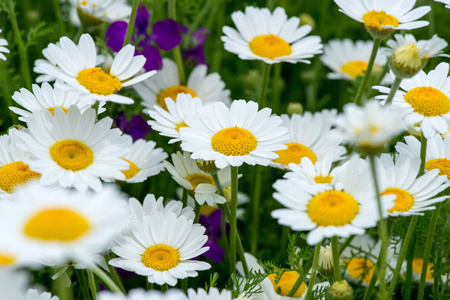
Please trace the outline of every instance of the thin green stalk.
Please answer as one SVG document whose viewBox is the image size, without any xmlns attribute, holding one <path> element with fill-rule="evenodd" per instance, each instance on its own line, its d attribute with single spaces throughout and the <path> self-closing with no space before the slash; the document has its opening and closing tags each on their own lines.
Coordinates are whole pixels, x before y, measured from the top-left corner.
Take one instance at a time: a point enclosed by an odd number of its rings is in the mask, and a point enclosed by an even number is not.
<svg viewBox="0 0 450 300">
<path fill-rule="evenodd" d="M 406 300 L 410 300 L 412 295 L 412 284 L 413 262 L 415 250 L 416 236 L 417 236 L 415 232 L 414 232 L 409 246 L 406 255 L 406 272 L 405 279 L 404 283 L 402 287 L 403 293 L 403 298 Z"/>
<path fill-rule="evenodd" d="M 337 281 L 341 281 L 340 261 L 339 258 L 340 254 L 339 253 L 339 246 L 338 239 L 336 236 L 331 238 L 332 255 L 333 259 L 333 266 L 334 278 L 335 282 Z"/>
<path fill-rule="evenodd" d="M 57 20 L 58 24 L 58 29 L 60 37 L 65 35 L 65 24 L 63 20 L 61 9 L 61 1 L 59 0 L 52 0 L 53 5 L 53 9 L 55 13 L 55 16 Z"/>
<path fill-rule="evenodd" d="M 101 269 L 96 265 L 92 265 L 91 267 L 90 265 L 90 271 L 92 271 L 105 285 L 110 291 L 124 295 L 124 294 L 121 290 L 111 278 Z"/>
<path fill-rule="evenodd" d="M 237 222 L 236 218 L 237 208 L 237 203 L 238 181 L 238 167 L 231 166 L 231 209 L 229 218 L 230 228 L 230 276 L 235 272 L 236 264 L 236 251 L 237 229 Z"/>
<path fill-rule="evenodd" d="M 194 212 L 195 210 L 195 216 L 194 223 L 198 223 L 200 215 L 200 212 L 201 206 L 196 200 L 195 203 L 195 207 Z"/>
<path fill-rule="evenodd" d="M 87 270 L 88 277 L 89 287 L 91 291 L 91 295 L 93 300 L 96 300 L 97 298 L 97 288 L 93 271 L 89 270 Z"/>
<path fill-rule="evenodd" d="M 341 246 L 339 250 L 339 254 L 343 254 L 342 253 L 346 248 L 349 244 L 350 246 L 351 241 L 354 239 L 355 235 L 350 235 L 344 242 Z"/>
<path fill-rule="evenodd" d="M 185 292 L 183 293 L 187 294 L 188 284 L 188 282 L 189 278 L 185 278 L 181 280 L 181 289 Z"/>
<path fill-rule="evenodd" d="M 123 293 L 127 293 L 126 292 L 123 286 L 121 279 L 118 274 L 114 266 L 113 266 L 109 264 L 109 260 L 111 259 L 109 253 L 105 253 L 104 255 L 109 271 L 111 275 L 111 278 Z"/>
<path fill-rule="evenodd" d="M 77 279 L 78 280 L 80 289 L 83 296 L 83 299 L 91 299 L 89 291 L 89 286 L 87 277 L 84 270 L 78 269 L 74 269 Z"/>
<path fill-rule="evenodd" d="M 167 284 L 163 284 L 162 286 L 161 284 L 161 290 L 162 292 L 166 292 L 168 289 L 168 285 Z"/>
<path fill-rule="evenodd" d="M 396 92 L 398 90 L 402 80 L 403 79 L 397 76 L 396 76 L 394 81 L 391 87 L 391 89 L 387 99 L 386 100 L 385 105 L 389 105 L 391 104 Z"/>
<path fill-rule="evenodd" d="M 354 101 L 357 105 L 361 105 L 364 92 L 365 92 L 366 86 L 369 80 L 375 60 L 379 46 L 381 45 L 382 40 L 378 39 L 375 39 L 374 42 L 372 50 L 370 59 L 366 70 L 362 81 L 360 85 Z"/>
<path fill-rule="evenodd" d="M 173 49 L 173 51 L 174 59 L 177 65 L 178 72 L 179 74 L 180 82 L 181 86 L 186 84 L 186 79 L 184 67 L 181 53 L 181 49 L 179 45 Z M 168 17 L 173 20 L 176 21 L 176 0 L 168 0 Z"/>
<path fill-rule="evenodd" d="M 183 189 L 182 199 L 183 207 L 186 207 L 187 206 L 188 192 L 186 189 Z"/>
<path fill-rule="evenodd" d="M 5 62 L 0 62 L 0 69 L 1 85 L 3 97 L 7 107 L 13 106 L 13 104 L 10 91 L 9 89 L 9 85 L 7 75 L 7 70 L 5 64 Z M 17 124 L 18 119 L 16 114 L 8 108 L 7 110 L 11 121 L 10 125 Z"/>
<path fill-rule="evenodd" d="M 12 0 L 7 0 L 8 9 L 8 13 L 14 33 L 15 39 L 18 47 L 20 59 L 20 64 L 22 76 L 25 83 L 25 87 L 29 90 L 31 90 L 32 82 L 29 67 L 29 63 L 28 59 L 27 50 L 23 42 L 22 37 L 19 26 L 17 21 L 15 9 L 15 2 Z"/>
<path fill-rule="evenodd" d="M 425 249 L 423 256 L 423 264 L 420 278 L 418 296 L 417 300 L 421 300 L 424 298 L 425 284 L 427 268 L 429 263 L 431 250 L 434 238 L 437 221 L 441 204 L 440 202 L 436 204 L 436 208 L 433 212 L 430 222 L 427 238 L 426 242 Z"/>
<path fill-rule="evenodd" d="M 68 276 L 64 273 L 67 272 L 62 269 L 66 269 L 68 268 L 65 266 L 61 268 L 63 268 L 58 271 L 62 273 L 62 274 L 55 279 L 55 282 L 58 294 L 60 300 L 72 300 L 73 296 L 71 288 L 66 286 L 65 276 Z"/>
<path fill-rule="evenodd" d="M 126 33 L 123 45 L 124 46 L 128 45 L 130 43 L 132 32 L 134 28 L 134 25 L 136 17 L 138 6 L 140 1 L 138 0 L 133 0 L 132 9 L 131 14 L 129 19 Z"/>
<path fill-rule="evenodd" d="M 250 252 L 255 256 L 257 251 L 258 245 L 259 228 L 260 216 L 260 203 L 261 199 L 262 181 L 262 166 L 256 166 L 255 168 L 254 189 L 253 196 L 251 200 L 252 210 L 251 229 L 252 227 L 251 235 Z"/>
<path fill-rule="evenodd" d="M 271 64 L 267 64 L 263 62 L 263 72 L 261 89 L 260 94 L 259 105 L 259 109 L 266 107 L 266 99 L 268 86 L 269 78 L 270 78 Z"/>
<path fill-rule="evenodd" d="M 294 284 L 288 295 L 288 297 L 293 297 L 304 281 L 304 280 L 303 276 L 299 273 L 299 277 L 298 278 Z"/>
<path fill-rule="evenodd" d="M 422 135 L 421 142 L 421 150 L 420 155 L 421 163 L 419 171 L 418 176 L 419 177 L 423 175 L 425 171 L 426 156 L 427 144 L 427 139 L 423 137 L 423 133 Z"/>
<path fill-rule="evenodd" d="M 311 272 L 309 284 L 307 290 L 305 297 L 305 300 L 309 300 L 310 299 L 310 295 L 312 291 L 318 266 L 318 265 L 320 254 L 321 243 L 319 243 L 315 245 L 314 255 L 313 264 Z M 290 294 L 289 294 L 292 298 L 293 294 L 291 296 L 292 290 Z"/>
<path fill-rule="evenodd" d="M 281 83 L 280 85 L 281 77 L 282 65 L 283 64 L 279 63 L 274 65 L 274 73 L 272 81 L 273 81 L 272 87 L 272 105 L 273 113 L 278 114 L 280 109 L 280 103 L 281 87 Z"/>
</svg>

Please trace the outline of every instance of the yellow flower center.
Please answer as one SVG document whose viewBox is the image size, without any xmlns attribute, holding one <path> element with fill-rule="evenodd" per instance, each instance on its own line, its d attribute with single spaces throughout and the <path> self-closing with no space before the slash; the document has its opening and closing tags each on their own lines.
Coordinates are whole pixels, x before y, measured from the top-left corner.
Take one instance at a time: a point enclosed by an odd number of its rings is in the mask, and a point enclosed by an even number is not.
<svg viewBox="0 0 450 300">
<path fill-rule="evenodd" d="M 211 142 L 212 147 L 214 151 L 224 154 L 227 156 L 242 156 L 247 155 L 257 148 L 257 141 L 254 135 L 249 131 L 245 129 L 234 126 L 236 127 L 225 128 L 218 132 L 212 137 Z"/>
<path fill-rule="evenodd" d="M 186 86 L 178 85 L 174 86 L 172 86 L 165 89 L 160 92 L 157 96 L 157 104 L 164 109 L 167 110 L 167 108 L 165 100 L 166 98 L 170 98 L 174 101 L 176 102 L 177 95 L 180 94 L 184 93 L 185 94 L 189 94 L 193 97 L 198 97 L 198 94 L 193 90 Z"/>
<path fill-rule="evenodd" d="M 364 61 L 351 61 L 347 63 L 343 65 L 342 64 L 341 70 L 342 72 L 347 74 L 348 75 L 352 78 L 356 78 L 358 76 L 363 76 L 367 68 L 368 64 L 368 62 Z"/>
<path fill-rule="evenodd" d="M 30 170 L 29 166 L 21 161 L 18 161 L 7 164 L 0 168 L 0 189 L 1 189 L 8 193 L 12 193 L 16 187 L 26 183 L 33 179 L 37 179 L 41 176 L 40 174 Z"/>
<path fill-rule="evenodd" d="M 102 95 L 110 95 L 122 89 L 122 85 L 120 79 L 112 75 L 105 73 L 102 69 L 98 67 L 94 67 L 80 71 L 77 77 L 78 82 L 87 89 L 93 94 Z"/>
<path fill-rule="evenodd" d="M 53 116 L 54 114 L 54 112 L 57 107 L 51 107 L 49 109 L 48 107 L 48 112 L 49 110 L 52 114 Z M 57 108 L 61 108 L 66 114 L 68 113 L 68 109 L 64 107 L 59 107 Z"/>
<path fill-rule="evenodd" d="M 343 264 L 346 268 L 349 275 L 353 278 L 361 279 L 361 280 L 367 284 L 369 284 L 374 272 L 375 264 L 370 260 L 366 258 L 357 257 L 353 257 L 353 258 L 345 260 Z"/>
<path fill-rule="evenodd" d="M 216 207 L 207 205 L 202 205 L 200 209 L 200 214 L 205 216 L 209 216 L 210 215 L 219 208 Z"/>
<path fill-rule="evenodd" d="M 276 274 L 272 274 L 268 275 L 268 277 L 271 281 L 273 285 L 274 289 L 277 293 L 278 294 L 284 296 L 288 296 L 289 293 L 292 289 L 296 282 L 299 277 L 299 276 L 298 272 L 294 271 L 287 271 L 283 273 L 283 274 L 278 282 L 279 283 L 275 283 L 276 279 Z M 304 293 L 306 289 L 306 284 L 303 282 L 298 289 L 294 295 L 293 298 L 300 298 Z"/>
<path fill-rule="evenodd" d="M 15 256 L 8 253 L 0 252 L 0 268 L 3 267 L 9 266 L 14 264 L 16 260 Z"/>
<path fill-rule="evenodd" d="M 348 193 L 341 191 L 325 191 L 314 196 L 310 201 L 308 205 L 307 212 L 312 221 L 319 226 L 342 226 L 350 223 L 355 218 L 359 211 L 359 203 Z"/>
<path fill-rule="evenodd" d="M 412 270 L 416 273 L 421 274 L 423 266 L 423 259 L 421 258 L 414 258 L 412 264 Z M 430 269 L 434 268 L 434 264 L 430 262 L 429 262 L 427 267 L 426 276 L 426 280 L 433 280 L 433 274 L 434 272 Z"/>
<path fill-rule="evenodd" d="M 394 211 L 403 212 L 409 211 L 414 204 L 414 199 L 411 194 L 401 189 L 397 188 L 386 188 L 381 194 L 382 196 L 385 195 L 393 194 L 397 196 L 396 200 L 395 201 L 395 206 L 388 211 L 389 213 L 393 213 Z"/>
<path fill-rule="evenodd" d="M 192 174 L 187 176 L 185 179 L 193 186 L 193 188 L 194 192 L 195 190 L 199 184 L 207 184 L 214 185 L 214 181 L 211 175 L 201 174 L 195 173 L 197 174 Z"/>
<path fill-rule="evenodd" d="M 443 93 L 437 89 L 430 87 L 417 87 L 407 92 L 404 96 L 404 100 L 413 107 L 414 111 L 415 112 L 427 117 L 439 116 L 446 114 L 450 112 L 450 99 Z"/>
<path fill-rule="evenodd" d="M 277 36 L 272 34 L 262 35 L 256 37 L 250 42 L 249 46 L 251 50 L 255 55 L 271 59 L 274 59 L 278 57 L 287 56 L 291 54 L 292 50 L 290 44 L 283 39 Z"/>
<path fill-rule="evenodd" d="M 183 127 L 188 127 L 184 122 L 180 122 L 182 123 L 177 124 L 175 129 L 177 130 L 175 131 L 179 131 L 179 129 Z"/>
<path fill-rule="evenodd" d="M 147 267 L 159 271 L 166 271 L 171 269 L 175 267 L 179 264 L 180 260 L 180 255 L 177 249 L 167 245 L 159 244 L 160 245 L 155 245 L 148 248 L 142 255 L 141 262 Z"/>
<path fill-rule="evenodd" d="M 33 215 L 24 226 L 24 232 L 28 237 L 45 241 L 70 242 L 77 240 L 87 233 L 90 229 L 90 224 L 84 217 L 78 213 L 65 208 L 47 208 Z"/>
<path fill-rule="evenodd" d="M 93 163 L 94 158 L 92 150 L 82 142 L 74 140 L 64 140 L 56 143 L 50 148 L 50 155 L 52 158 L 58 165 L 67 170 L 78 171 L 86 168 Z"/>
<path fill-rule="evenodd" d="M 384 32 L 389 31 L 393 31 L 393 29 L 389 28 L 382 28 L 382 26 L 391 25 L 394 27 L 398 27 L 399 25 L 399 20 L 393 16 L 385 13 L 384 11 L 376 11 L 372 11 L 367 13 L 362 17 L 362 19 L 366 27 L 370 29 Z"/>
<path fill-rule="evenodd" d="M 319 175 L 320 176 L 315 176 L 314 181 L 318 184 L 331 184 L 333 177 L 329 175 L 325 176 Z"/>
<path fill-rule="evenodd" d="M 439 159 L 434 159 L 429 161 L 425 163 L 425 169 L 429 171 L 434 170 L 432 169 L 436 169 L 440 170 L 439 175 L 446 175 L 449 181 L 450 179 L 450 160 L 445 158 L 437 158 Z"/>
<path fill-rule="evenodd" d="M 280 156 L 273 162 L 282 164 L 287 166 L 291 163 L 300 164 L 303 157 L 307 157 L 311 160 L 313 164 L 317 161 L 315 154 L 307 147 L 301 144 L 295 143 L 289 143 L 285 144 L 288 148 L 284 150 L 276 151 L 274 152 Z"/>
<path fill-rule="evenodd" d="M 121 172 L 125 175 L 126 179 L 129 179 L 134 177 L 140 171 L 138 167 L 133 162 L 128 160 L 129 159 L 121 158 L 126 161 L 130 164 L 130 165 L 129 169 Z"/>
</svg>

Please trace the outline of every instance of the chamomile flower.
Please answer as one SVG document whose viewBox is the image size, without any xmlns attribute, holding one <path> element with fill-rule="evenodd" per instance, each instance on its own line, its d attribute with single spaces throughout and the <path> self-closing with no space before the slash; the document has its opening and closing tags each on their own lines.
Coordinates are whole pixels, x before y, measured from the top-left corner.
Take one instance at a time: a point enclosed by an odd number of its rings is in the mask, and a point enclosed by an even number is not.
<svg viewBox="0 0 450 300">
<path fill-rule="evenodd" d="M 365 152 L 375 153 L 381 151 L 388 142 L 403 131 L 405 127 L 398 112 L 394 111 L 388 107 L 381 106 L 378 101 L 374 100 L 367 102 L 362 108 L 353 103 L 346 104 L 342 115 L 337 118 L 335 122 L 337 129 L 342 135 L 346 142 L 352 144 L 361 150 Z"/>
<path fill-rule="evenodd" d="M 333 161 L 332 159 L 332 155 L 328 153 L 324 156 L 323 160 L 319 161 L 314 164 L 308 157 L 303 157 L 300 164 L 289 163 L 289 168 L 291 172 L 288 172 L 283 175 L 284 178 L 298 178 L 306 181 L 312 184 L 331 184 L 334 178 L 334 174 L 339 168 L 332 169 L 332 165 Z"/>
<path fill-rule="evenodd" d="M 56 108 L 53 115 L 47 109 L 38 114 L 34 114 L 26 119 L 29 132 L 20 131 L 16 133 L 21 142 L 17 145 L 30 156 L 23 159 L 30 169 L 41 174 L 40 181 L 43 185 L 59 184 L 63 187 L 74 187 L 81 192 L 91 188 L 98 192 L 103 188 L 99 177 L 112 178 L 119 180 L 125 180 L 125 174 L 121 172 L 130 168 L 130 164 L 122 159 L 128 153 L 131 142 L 130 136 L 122 136 L 119 129 L 111 129 L 112 119 L 105 118 L 95 123 L 96 115 L 94 109 L 88 109 L 81 114 L 77 106 L 71 106 L 67 113 L 60 108 Z"/>
<path fill-rule="evenodd" d="M 449 54 L 444 54 L 442 50 L 448 46 L 448 43 L 444 39 L 440 38 L 435 34 L 431 39 L 427 40 L 421 40 L 417 41 L 414 35 L 410 34 L 403 35 L 397 33 L 392 40 L 387 41 L 388 48 L 383 48 L 383 52 L 387 55 L 391 55 L 396 49 L 400 47 L 408 44 L 412 44 L 416 46 L 419 52 L 421 60 L 426 60 L 437 56 L 444 57 L 449 57 Z"/>
<path fill-rule="evenodd" d="M 269 165 L 272 160 L 280 157 L 274 151 L 283 150 L 287 148 L 283 143 L 289 139 L 288 129 L 281 126 L 282 120 L 279 116 L 271 116 L 271 109 L 265 108 L 258 111 L 258 104 L 252 101 L 234 100 L 229 109 L 223 102 L 215 102 L 197 109 L 197 115 L 190 115 L 185 118 L 186 127 L 180 128 L 181 149 L 192 153 L 191 158 L 196 159 L 202 159 L 206 161 L 214 161 L 217 168 L 224 168 L 230 165 L 236 167 L 240 166 L 244 163 L 252 165 Z"/>
<path fill-rule="evenodd" d="M 113 293 L 108 291 L 103 291 L 98 294 L 98 300 L 143 300 L 147 299 L 158 300 L 188 300 L 187 296 L 183 292 L 179 290 L 171 289 L 163 293 L 159 291 L 155 290 L 148 291 L 141 289 L 134 289 L 130 290 L 127 296 L 122 295 L 117 293 Z"/>
<path fill-rule="evenodd" d="M 9 45 L 8 44 L 7 40 L 0 38 L 0 59 L 6 61 L 6 56 L 2 53 L 10 53 L 9 48 L 8 50 L 5 46 Z M 0 34 L 2 32 L 1 28 L 0 30 Z"/>
<path fill-rule="evenodd" d="M 122 20 L 127 20 L 131 13 L 131 8 L 128 4 L 126 0 L 71 0 L 73 6 L 75 10 L 78 10 L 78 13 L 97 21 L 110 23 L 115 21 Z M 73 19 L 73 23 L 80 24 L 80 20 Z"/>
<path fill-rule="evenodd" d="M 211 267 L 208 263 L 192 259 L 207 251 L 210 247 L 203 247 L 208 238 L 204 233 L 206 229 L 198 224 L 193 224 L 193 220 L 182 216 L 178 216 L 174 213 L 170 213 L 165 215 L 159 212 L 155 212 L 150 216 L 145 216 L 142 222 L 135 223 L 133 227 L 115 238 L 116 245 L 112 247 L 112 251 L 118 255 L 118 258 L 112 259 L 109 263 L 114 266 L 136 273 L 143 276 L 147 276 L 150 283 L 156 283 L 160 285 L 167 284 L 174 286 L 180 278 L 195 277 L 198 275 L 197 271 L 209 269 Z"/>
<path fill-rule="evenodd" d="M 148 110 L 150 117 L 154 119 L 147 122 L 152 128 L 152 129 L 160 132 L 160 135 L 167 136 L 173 138 L 167 143 L 171 144 L 180 141 L 179 136 L 179 129 L 182 127 L 186 127 L 184 120 L 185 116 L 191 114 L 195 114 L 197 109 L 202 106 L 202 100 L 197 97 L 193 98 L 190 94 L 177 94 L 176 101 L 171 98 L 165 98 L 166 110 L 157 105 L 152 106 L 154 110 Z"/>
<path fill-rule="evenodd" d="M 46 188 L 37 183 L 33 183 L 17 190 L 12 196 L 12 201 L 0 201 L 2 215 L 1 222 L 1 227 L 7 227 L 9 232 L 5 238 L 21 252 L 29 264 L 57 265 L 74 260 L 88 265 L 94 261 L 96 253 L 104 249 L 111 241 L 113 237 L 124 225 L 126 204 L 120 192 L 111 186 L 98 193 L 82 193 L 71 190 L 59 188 Z"/>
<path fill-rule="evenodd" d="M 321 57 L 322 62 L 334 72 L 326 74 L 329 79 L 341 79 L 352 80 L 359 76 L 364 76 L 370 58 L 373 45 L 373 41 L 358 41 L 354 42 L 348 38 L 343 40 L 332 40 L 327 43 L 324 48 L 324 53 Z M 376 56 L 373 68 L 373 71 L 381 73 L 383 66 L 386 64 L 387 60 L 386 56 L 379 51 Z"/>
<path fill-rule="evenodd" d="M 170 98 L 176 102 L 178 94 L 190 94 L 193 98 L 198 97 L 202 99 L 203 103 L 221 101 L 227 104 L 230 102 L 230 91 L 225 89 L 225 84 L 218 73 L 207 74 L 207 69 L 206 65 L 199 65 L 194 68 L 188 77 L 186 86 L 181 84 L 177 67 L 174 61 L 165 58 L 163 61 L 163 67 L 156 75 L 138 84 L 134 85 L 134 88 L 143 100 L 142 105 L 151 111 L 155 105 L 167 110 L 165 99 Z"/>
<path fill-rule="evenodd" d="M 283 125 L 289 129 L 290 135 L 290 140 L 285 143 L 287 149 L 274 152 L 280 156 L 273 160 L 272 166 L 284 169 L 289 169 L 289 164 L 300 164 L 303 157 L 308 157 L 314 163 L 323 159 L 327 153 L 331 153 L 332 162 L 338 160 L 347 152 L 344 147 L 340 145 L 342 138 L 335 131 L 331 129 L 332 122 L 335 118 L 336 114 L 336 110 L 320 112 L 315 114 L 306 111 L 303 115 L 294 114 L 290 117 L 287 115 L 282 115 Z"/>
<path fill-rule="evenodd" d="M 121 172 L 126 176 L 125 181 L 131 183 L 136 183 L 145 181 L 149 177 L 159 174 L 164 169 L 163 160 L 169 156 L 164 152 L 162 148 L 155 148 L 156 144 L 154 141 L 146 141 L 142 139 L 139 139 L 133 143 L 129 151 L 122 159 L 129 163 L 129 168 Z"/>
<path fill-rule="evenodd" d="M 438 175 L 439 170 L 432 170 L 423 176 L 417 177 L 420 167 L 420 159 L 416 158 L 412 158 L 407 155 L 400 155 L 394 164 L 393 158 L 388 154 L 382 154 L 380 158 L 376 158 L 379 187 L 382 192 L 381 195 L 387 195 L 389 194 L 396 195 L 395 206 L 388 211 L 390 216 L 400 216 L 423 215 L 423 212 L 435 209 L 434 203 L 445 201 L 449 196 L 434 197 L 447 188 L 447 177 Z"/>
<path fill-rule="evenodd" d="M 227 26 L 223 27 L 223 33 L 226 34 L 222 38 L 226 50 L 230 52 L 238 55 L 240 59 L 249 60 L 261 60 L 268 64 L 284 62 L 295 63 L 299 62 L 306 63 L 310 63 L 309 59 L 315 55 L 322 53 L 322 47 L 320 36 L 305 36 L 311 32 L 312 27 L 308 25 L 304 25 L 299 27 L 300 19 L 296 17 L 287 18 L 284 8 L 278 7 L 271 13 L 268 8 L 258 8 L 250 6 L 245 8 L 245 12 L 237 11 L 231 15 L 237 30 Z"/>
<path fill-rule="evenodd" d="M 370 185 L 369 171 L 366 169 L 360 172 L 359 159 L 355 158 L 349 162 L 339 183 L 334 185 L 312 185 L 296 178 L 285 179 L 276 181 L 274 185 L 276 192 L 273 197 L 287 208 L 274 210 L 271 214 L 282 225 L 288 226 L 297 231 L 310 231 L 307 237 L 307 244 L 314 245 L 325 239 L 336 236 L 341 237 L 347 237 L 352 234 L 359 235 L 364 234 L 366 228 L 375 226 L 379 218 L 377 214 L 372 213 L 377 209 L 373 189 Z M 385 216 L 388 210 L 393 206 L 394 195 L 382 196 L 382 205 Z"/>
<path fill-rule="evenodd" d="M 50 44 L 47 49 L 48 62 L 42 61 L 35 65 L 34 71 L 39 74 L 50 75 L 57 79 L 66 83 L 68 89 L 73 89 L 81 91 L 85 96 L 94 101 L 109 101 L 124 104 L 130 104 L 134 103 L 133 99 L 128 97 L 116 94 L 124 87 L 131 86 L 148 78 L 156 73 L 156 71 L 148 72 L 133 78 L 144 66 L 146 59 L 143 55 L 134 56 L 135 46 L 127 45 L 116 55 L 109 71 L 107 72 L 96 66 L 97 58 L 97 51 L 92 37 L 88 34 L 83 34 L 80 38 L 78 46 L 67 37 L 62 37 L 59 41 L 59 45 L 54 44 Z"/>
<path fill-rule="evenodd" d="M 429 21 L 416 21 L 427 13 L 432 9 L 428 6 L 423 6 L 413 9 L 416 1 L 414 0 L 399 0 L 394 3 L 388 0 L 335 0 L 335 3 L 339 6 L 339 10 L 351 18 L 365 25 L 366 29 L 375 37 L 379 38 L 383 38 L 390 34 L 395 30 L 409 30 L 423 27 L 428 25 Z"/>
<path fill-rule="evenodd" d="M 226 290 L 219 291 L 216 287 L 212 287 L 207 291 L 201 288 L 196 291 L 192 288 L 188 290 L 188 299 L 191 300 L 232 300 L 232 296 L 230 291 Z"/>
<path fill-rule="evenodd" d="M 23 121 L 34 112 L 39 112 L 43 110 L 48 110 L 53 113 L 56 107 L 61 107 L 66 113 L 71 105 L 76 105 L 82 112 L 92 104 L 81 97 L 82 93 L 81 91 L 63 89 L 58 87 L 54 88 L 48 83 L 44 82 L 40 87 L 34 83 L 32 87 L 33 92 L 23 88 L 13 94 L 12 99 L 18 104 L 24 108 L 10 107 L 11 110 L 17 114 L 20 115 L 19 120 Z"/>
<path fill-rule="evenodd" d="M 439 175 L 446 175 L 448 180 L 450 180 L 450 135 L 446 135 L 444 138 L 439 135 L 432 138 L 427 140 L 427 144 L 425 162 L 425 171 L 427 172 L 435 169 L 439 169 Z M 407 156 L 420 159 L 421 143 L 416 137 L 412 136 L 405 136 L 405 143 L 400 142 L 396 144 L 396 151 Z"/>
<path fill-rule="evenodd" d="M 164 163 L 167 169 L 172 176 L 173 179 L 190 193 L 201 206 L 206 203 L 210 206 L 217 204 L 222 204 L 227 201 L 224 197 L 217 194 L 217 189 L 214 183 L 212 176 L 207 173 L 200 170 L 194 160 L 190 158 L 190 153 L 186 152 L 182 153 L 178 152 L 171 155 L 172 159 L 173 165 L 166 161 Z M 230 184 L 231 173 L 230 168 L 226 168 L 219 171 L 217 174 L 221 183 L 224 188 L 228 187 Z"/>
<path fill-rule="evenodd" d="M 449 63 L 440 63 L 436 68 L 427 74 L 421 70 L 414 78 L 401 80 L 400 88 L 396 93 L 393 99 L 392 106 L 399 114 L 404 115 L 404 120 L 408 125 L 413 126 L 419 122 L 424 136 L 428 139 L 439 133 L 443 134 L 449 132 L 450 110 L 450 90 Z M 387 99 L 390 88 L 378 86 L 374 87 L 384 94 L 375 98 L 383 100 Z M 386 122 L 386 117 L 381 121 Z"/>
</svg>

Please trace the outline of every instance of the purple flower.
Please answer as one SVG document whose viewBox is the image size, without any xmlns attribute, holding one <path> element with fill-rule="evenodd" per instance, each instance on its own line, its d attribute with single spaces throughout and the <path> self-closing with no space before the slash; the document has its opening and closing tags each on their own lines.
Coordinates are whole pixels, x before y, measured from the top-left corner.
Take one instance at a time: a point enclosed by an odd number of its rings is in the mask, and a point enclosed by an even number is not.
<svg viewBox="0 0 450 300">
<path fill-rule="evenodd" d="M 116 127 L 120 128 L 124 133 L 128 134 L 132 137 L 134 141 L 138 139 L 145 139 L 146 135 L 151 132 L 151 128 L 146 121 L 142 115 L 133 115 L 130 120 L 127 119 L 123 111 L 120 111 L 118 117 L 113 118 L 115 122 Z"/>
<path fill-rule="evenodd" d="M 137 30 L 137 34 L 139 35 L 144 34 L 146 35 L 150 17 L 149 13 L 145 5 L 140 5 L 137 11 L 136 16 L 135 23 L 135 27 Z"/>
<path fill-rule="evenodd" d="M 180 44 L 182 40 L 182 34 L 185 34 L 188 30 L 188 28 L 179 24 L 172 19 L 165 19 L 167 20 L 156 22 L 153 26 L 153 31 L 151 36 L 153 41 L 155 41 L 160 48 L 165 51 L 171 50 Z"/>
<path fill-rule="evenodd" d="M 106 45 L 110 48 L 115 52 L 119 52 L 123 45 L 125 38 L 127 27 L 127 22 L 123 21 L 117 21 L 112 23 L 111 23 L 105 35 L 106 41 Z"/>
<path fill-rule="evenodd" d="M 206 258 L 216 262 L 222 262 L 224 257 L 224 251 L 218 242 L 218 241 L 222 236 L 221 225 L 222 215 L 222 211 L 219 209 L 217 209 L 208 215 L 200 215 L 199 222 L 202 225 L 206 228 L 206 235 L 208 236 L 208 240 L 205 246 L 209 246 L 211 248 L 203 254 Z M 229 227 L 227 223 L 227 234 Z"/>
<path fill-rule="evenodd" d="M 191 34 L 191 44 L 190 48 L 185 50 L 183 53 L 183 57 L 191 64 L 196 65 L 203 64 L 208 65 L 205 58 L 204 49 L 204 44 L 209 34 L 208 29 L 203 27 Z"/>
</svg>

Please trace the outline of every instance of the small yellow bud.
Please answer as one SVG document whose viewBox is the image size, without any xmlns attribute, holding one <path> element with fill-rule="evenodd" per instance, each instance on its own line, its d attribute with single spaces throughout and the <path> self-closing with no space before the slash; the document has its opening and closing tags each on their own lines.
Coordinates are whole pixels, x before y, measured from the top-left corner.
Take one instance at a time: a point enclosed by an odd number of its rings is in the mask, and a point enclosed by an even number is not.
<svg viewBox="0 0 450 300">
<path fill-rule="evenodd" d="M 306 13 L 303 13 L 299 15 L 300 20 L 300 24 L 301 26 L 306 25 L 310 25 L 314 31 L 315 27 L 316 29 L 316 23 L 312 16 Z"/>
<path fill-rule="evenodd" d="M 328 295 L 329 299 L 334 300 L 351 300 L 353 297 L 353 290 L 346 280 L 340 280 L 342 281 L 337 281 L 330 287 L 328 291 Z"/>
<path fill-rule="evenodd" d="M 422 68 L 422 62 L 419 51 L 414 43 L 410 43 L 402 46 L 396 49 L 393 53 L 391 57 L 390 66 L 392 70 L 397 77 L 404 78 L 410 78 L 417 74 Z"/>
<path fill-rule="evenodd" d="M 303 107 L 301 103 L 297 102 L 290 102 L 288 106 L 287 111 L 288 115 L 291 116 L 294 114 L 302 114 L 303 112 Z"/>
</svg>

